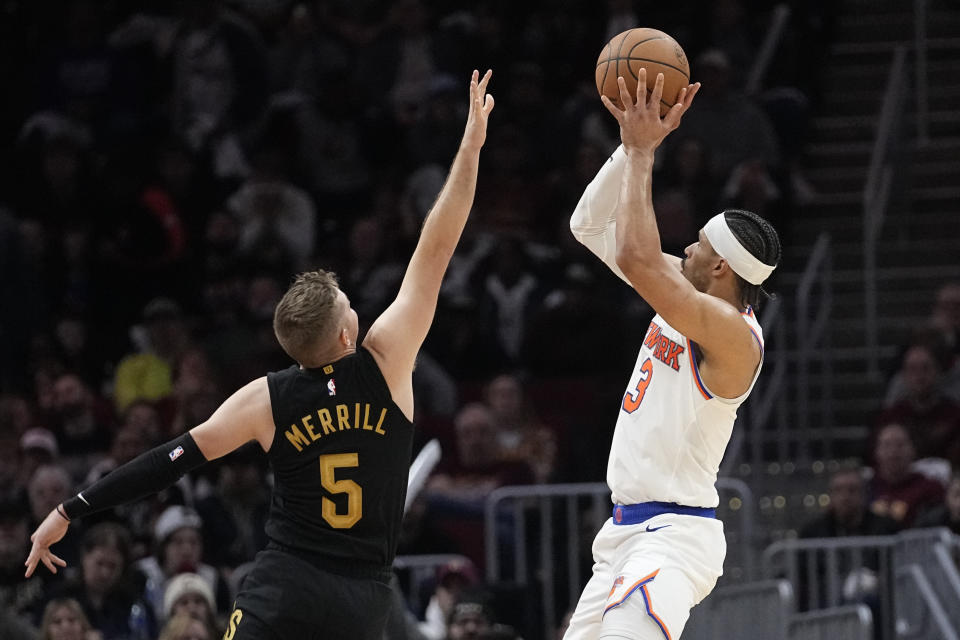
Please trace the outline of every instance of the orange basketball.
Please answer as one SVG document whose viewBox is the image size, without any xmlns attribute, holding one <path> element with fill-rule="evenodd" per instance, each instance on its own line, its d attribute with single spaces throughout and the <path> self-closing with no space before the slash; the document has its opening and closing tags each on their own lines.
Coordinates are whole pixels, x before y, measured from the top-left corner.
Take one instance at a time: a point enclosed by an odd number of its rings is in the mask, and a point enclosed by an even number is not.
<svg viewBox="0 0 960 640">
<path fill-rule="evenodd" d="M 690 84 L 689 64 L 682 48 L 671 36 L 659 30 L 648 28 L 634 28 L 615 35 L 603 49 L 597 61 L 595 76 L 598 92 L 610 98 L 618 107 L 622 108 L 617 80 L 618 76 L 623 76 L 630 96 L 636 96 L 639 68 L 646 68 L 647 93 L 654 87 L 658 72 L 664 74 L 664 84 L 660 108 L 661 118 L 676 102 L 681 90 Z"/>
</svg>

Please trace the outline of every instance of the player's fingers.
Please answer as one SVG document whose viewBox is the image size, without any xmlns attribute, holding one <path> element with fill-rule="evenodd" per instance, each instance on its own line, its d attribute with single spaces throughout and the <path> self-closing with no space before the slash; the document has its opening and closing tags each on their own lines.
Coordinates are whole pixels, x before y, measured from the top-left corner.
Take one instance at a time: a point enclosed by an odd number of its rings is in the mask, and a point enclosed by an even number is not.
<svg viewBox="0 0 960 640">
<path fill-rule="evenodd" d="M 485 93 L 488 84 L 492 76 L 492 70 L 488 69 L 480 80 L 478 88 L 481 95 Z"/>
<path fill-rule="evenodd" d="M 638 69 L 637 78 L 636 103 L 638 105 L 645 105 L 647 98 L 647 73 L 646 68 L 642 67 Z"/>
<path fill-rule="evenodd" d="M 27 567 L 25 573 L 25 577 L 29 578 L 34 572 L 36 568 L 37 564 L 37 558 L 35 553 L 32 550 L 24 564 Z"/>
<path fill-rule="evenodd" d="M 634 104 L 627 90 L 626 85 L 625 79 L 620 75 L 617 80 L 618 86 L 621 102 L 624 106 L 625 110 L 628 106 Z"/>
<path fill-rule="evenodd" d="M 67 565 L 66 561 L 57 556 L 50 551 L 49 555 L 53 563 L 54 563 L 62 567 L 66 567 Z"/>
<path fill-rule="evenodd" d="M 485 114 L 489 114 L 494 107 L 495 103 L 494 97 L 490 94 L 486 94 L 485 98 L 485 102 L 483 108 Z"/>
<path fill-rule="evenodd" d="M 622 115 L 623 111 L 615 106 L 611 99 L 605 95 L 601 95 L 601 101 L 604 106 L 619 122 Z"/>
<path fill-rule="evenodd" d="M 44 564 L 53 574 L 57 574 L 57 570 L 56 566 L 52 563 L 50 558 L 46 554 L 40 558 Z"/>
<path fill-rule="evenodd" d="M 682 102 L 678 100 L 668 111 L 662 119 L 664 126 L 668 128 L 671 131 L 677 128 L 679 125 L 685 108 Z"/>
<path fill-rule="evenodd" d="M 685 110 L 690 106 L 692 102 L 694 97 L 698 92 L 700 88 L 701 84 L 698 82 L 688 86 L 685 97 L 684 102 L 685 106 Z"/>
<path fill-rule="evenodd" d="M 655 108 L 659 111 L 659 107 L 662 97 L 664 80 L 664 76 L 662 73 L 658 73 L 656 77 L 653 89 L 649 97 L 648 106 Z"/>
</svg>

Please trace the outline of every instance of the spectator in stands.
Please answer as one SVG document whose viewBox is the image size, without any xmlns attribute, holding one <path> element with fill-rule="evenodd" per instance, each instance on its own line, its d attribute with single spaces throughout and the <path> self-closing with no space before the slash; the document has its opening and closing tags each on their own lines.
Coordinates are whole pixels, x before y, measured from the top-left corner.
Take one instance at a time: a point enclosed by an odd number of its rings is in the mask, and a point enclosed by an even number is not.
<svg viewBox="0 0 960 640">
<path fill-rule="evenodd" d="M 518 636 L 511 627 L 498 623 L 495 612 L 492 608 L 489 595 L 482 591 L 475 590 L 463 594 L 459 600 L 454 604 L 448 620 L 446 640 L 515 640 Z"/>
<path fill-rule="evenodd" d="M 829 506 L 824 514 L 802 527 L 799 533 L 799 538 L 829 538 L 853 536 L 891 535 L 899 529 L 895 520 L 874 513 L 868 508 L 863 468 L 859 466 L 844 466 L 832 474 L 829 483 Z M 801 571 L 798 592 L 798 604 L 801 611 L 826 606 L 825 580 L 829 570 L 823 554 L 812 551 L 815 556 L 814 561 L 801 557 L 799 566 L 805 568 Z M 849 556 L 844 554 L 834 569 L 840 579 L 844 580 L 852 576 Z M 863 566 L 858 568 L 868 572 L 876 572 L 879 562 L 875 554 L 866 554 L 863 559 Z M 816 590 L 820 597 L 820 602 L 811 602 L 809 584 L 813 580 L 820 586 Z M 814 575 L 809 575 L 808 568 L 814 568 Z"/>
<path fill-rule="evenodd" d="M 550 481 L 555 474 L 559 455 L 559 437 L 554 429 L 541 423 L 531 402 L 527 397 L 520 377 L 516 374 L 502 374 L 489 381 L 486 390 L 486 404 L 491 410 L 496 428 L 495 436 L 501 449 L 502 460 L 524 463 L 532 470 L 535 482 L 542 483 Z"/>
<path fill-rule="evenodd" d="M 313 254 L 317 222 L 317 215 L 313 201 L 308 194 L 290 181 L 285 152 L 281 149 L 263 148 L 255 155 L 253 175 L 227 200 L 227 208 L 239 224 L 238 246 L 240 253 L 249 262 L 277 273 L 297 272 L 305 268 Z"/>
<path fill-rule="evenodd" d="M 48 602 L 44 610 L 41 622 L 40 635 L 40 640 L 103 640 L 101 633 L 93 629 L 79 602 L 71 598 L 60 598 Z"/>
<path fill-rule="evenodd" d="M 664 165 L 658 171 L 658 193 L 654 195 L 654 204 L 664 252 L 681 256 L 690 239 L 706 221 L 716 208 L 721 186 L 711 172 L 709 148 L 701 140 L 688 136 L 669 151 L 664 158 Z"/>
<path fill-rule="evenodd" d="M 507 485 L 526 484 L 532 482 L 532 473 L 526 464 L 502 460 L 500 448 L 495 437 L 496 426 L 492 412 L 482 403 L 471 403 L 462 408 L 454 420 L 455 440 L 453 455 L 443 459 L 424 489 L 424 496 L 428 503 L 428 518 L 450 538 L 458 542 L 459 552 L 469 557 L 478 567 L 482 567 L 484 559 L 483 523 L 485 498 L 496 488 Z"/>
<path fill-rule="evenodd" d="M 680 137 L 673 141 L 669 149 L 689 138 L 701 140 L 710 151 L 711 175 L 724 181 L 737 165 L 747 160 L 758 162 L 767 167 L 776 167 L 779 162 L 779 149 L 775 132 L 767 115 L 752 101 L 737 93 L 732 85 L 733 77 L 731 66 L 727 55 L 718 49 L 710 49 L 700 54 L 691 66 L 702 83 L 702 88 L 697 97 L 697 107 L 685 115 Z"/>
<path fill-rule="evenodd" d="M 424 614 L 424 621 L 419 624 L 419 630 L 427 640 L 442 640 L 446 637 L 447 629 L 447 623 L 450 619 L 454 606 L 460 599 L 464 592 L 479 585 L 480 578 L 475 566 L 467 560 L 453 560 L 438 569 L 437 573 L 435 590 L 431 597 Z"/>
<path fill-rule="evenodd" d="M 30 479 L 39 467 L 57 463 L 59 456 L 59 449 L 56 438 L 53 433 L 46 429 L 39 427 L 35 427 L 26 431 L 21 437 L 19 443 L 20 456 L 19 461 L 19 472 L 22 478 Z"/>
<path fill-rule="evenodd" d="M 56 433 L 60 447 L 72 456 L 96 454 L 106 450 L 109 445 L 111 429 L 113 425 L 113 417 L 109 407 L 79 376 L 73 373 L 66 373 L 57 377 L 54 382 L 50 420 L 51 429 Z"/>
<path fill-rule="evenodd" d="M 191 573 L 183 573 L 178 575 L 170 581 L 164 593 L 164 618 L 168 620 L 184 614 L 202 622 L 211 632 L 213 636 L 223 635 L 216 631 L 221 626 L 216 619 L 216 606 L 214 594 L 207 582 L 197 574 Z"/>
<path fill-rule="evenodd" d="M 143 309 L 143 326 L 145 331 L 139 335 L 141 342 L 138 346 L 138 352 L 127 355 L 118 364 L 114 381 L 114 399 L 117 411 L 122 413 L 133 401 L 141 399 L 153 402 L 169 397 L 173 390 L 173 368 L 178 359 L 187 348 L 190 340 L 180 305 L 169 298 L 159 297 L 150 301 Z"/>
<path fill-rule="evenodd" d="M 492 341 L 510 363 L 518 363 L 523 347 L 529 318 L 542 300 L 544 293 L 539 277 L 532 268 L 526 242 L 515 236 L 502 236 L 493 251 L 488 269 L 478 274 L 481 279 L 477 286 L 480 303 L 480 322 L 492 330 Z"/>
<path fill-rule="evenodd" d="M 159 636 L 158 640 L 215 640 L 215 636 L 211 629 L 201 621 L 187 614 L 178 614 L 168 621 L 164 626 Z"/>
<path fill-rule="evenodd" d="M 37 631 L 23 619 L 18 616 L 7 606 L 0 604 L 0 629 L 4 630 L 4 640 L 38 640 Z"/>
<path fill-rule="evenodd" d="M 824 514 L 803 526 L 799 533 L 799 537 L 804 538 L 880 535 L 893 534 L 897 529 L 897 523 L 890 518 L 872 513 L 868 508 L 863 470 L 858 466 L 846 466 L 832 474 L 829 483 L 829 506 Z"/>
<path fill-rule="evenodd" d="M 184 433 L 198 423 L 197 418 L 201 421 L 215 409 L 222 396 L 219 383 L 219 376 L 205 350 L 197 346 L 185 350 L 177 360 L 174 370 L 172 403 L 174 411 L 167 433 L 162 436 L 163 439 L 175 437 Z M 210 403 L 214 403 L 210 412 L 198 416 L 192 409 L 205 409 Z"/>
<path fill-rule="evenodd" d="M 915 528 L 947 526 L 953 533 L 960 535 L 960 471 L 955 471 L 950 481 L 942 504 L 935 506 L 919 517 L 915 523 Z"/>
<path fill-rule="evenodd" d="M 194 510 L 180 505 L 174 505 L 167 508 L 156 521 L 154 532 L 155 555 L 139 560 L 137 566 L 147 578 L 145 595 L 158 617 L 164 612 L 163 599 L 168 583 L 177 575 L 183 573 L 196 573 L 203 578 L 216 596 L 218 611 L 227 609 L 230 601 L 229 589 L 215 568 L 203 562 L 202 520 Z"/>
<path fill-rule="evenodd" d="M 134 636 L 141 625 L 148 637 L 153 637 L 156 631 L 153 613 L 142 598 L 142 576 L 133 571 L 130 562 L 130 539 L 128 531 L 122 526 L 114 523 L 101 523 L 90 528 L 83 537 L 79 574 L 69 578 L 61 585 L 51 590 L 52 598 L 72 598 L 78 601 L 93 627 L 101 633 L 104 640 L 125 640 Z"/>
<path fill-rule="evenodd" d="M 345 288 L 358 292 L 355 296 L 354 306 L 360 318 L 369 319 L 376 318 L 393 299 L 405 272 L 405 265 L 394 258 L 396 237 L 379 218 L 368 216 L 355 221 L 349 233 L 349 254 L 344 262 L 342 273 Z"/>
<path fill-rule="evenodd" d="M 899 424 L 892 423 L 881 427 L 877 434 L 873 453 L 874 463 L 874 475 L 870 482 L 871 510 L 875 514 L 892 518 L 903 528 L 911 527 L 916 517 L 926 509 L 942 502 L 945 490 L 941 483 L 911 469 L 911 465 L 915 459 L 915 450 L 907 430 Z"/>
<path fill-rule="evenodd" d="M 904 355 L 901 368 L 906 393 L 902 399 L 881 413 L 878 421 L 880 425 L 895 422 L 905 427 L 915 443 L 918 457 L 939 457 L 948 459 L 954 465 L 960 464 L 960 405 L 944 394 L 939 385 L 943 369 L 942 359 L 929 344 L 921 343 L 910 347 Z"/>
</svg>

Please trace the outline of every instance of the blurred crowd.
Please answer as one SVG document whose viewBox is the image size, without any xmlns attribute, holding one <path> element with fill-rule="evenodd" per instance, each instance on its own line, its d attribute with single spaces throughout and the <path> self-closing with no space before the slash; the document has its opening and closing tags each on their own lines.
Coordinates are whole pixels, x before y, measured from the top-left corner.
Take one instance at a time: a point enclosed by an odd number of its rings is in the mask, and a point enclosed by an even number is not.
<svg viewBox="0 0 960 640">
<path fill-rule="evenodd" d="M 470 70 L 492 68 L 497 107 L 482 160 L 475 210 L 445 280 L 436 320 L 415 373 L 420 443 L 437 437 L 446 454 L 408 515 L 400 553 L 450 552 L 469 559 L 468 578 L 483 572 L 482 503 L 492 489 L 509 484 L 602 479 L 617 400 L 651 311 L 570 237 L 567 220 L 583 189 L 618 142 L 616 125 L 596 99 L 594 60 L 608 38 L 634 25 L 654 26 L 672 34 L 684 47 L 704 91 L 658 159 L 656 205 L 665 250 L 678 253 L 722 206 L 742 206 L 767 216 L 788 237 L 793 213 L 813 195 L 800 163 L 807 119 L 819 96 L 809 50 L 801 54 L 801 43 L 830 41 L 832 2 L 795 2 L 789 28 L 761 91 L 746 95 L 744 84 L 767 26 L 773 2 L 738 0 L 672 5 L 628 0 L 588 1 L 276 0 L 10 0 L 0 5 L 0 140 L 0 460 L 0 627 L 60 640 L 218 638 L 245 568 L 261 545 L 270 492 L 268 471 L 258 450 L 240 450 L 153 498 L 84 520 L 56 547 L 68 570 L 22 578 L 29 533 L 54 505 L 134 456 L 202 422 L 233 389 L 288 362 L 271 333 L 272 310 L 296 271 L 332 268 L 367 326 L 392 299 L 421 226 L 460 142 Z M 426 630 L 429 638 L 511 637 L 483 595 L 440 594 L 452 577 L 439 576 Z M 914 380 L 906 369 L 890 403 L 914 393 Z M 904 413 L 890 415 L 916 438 Z"/>
</svg>

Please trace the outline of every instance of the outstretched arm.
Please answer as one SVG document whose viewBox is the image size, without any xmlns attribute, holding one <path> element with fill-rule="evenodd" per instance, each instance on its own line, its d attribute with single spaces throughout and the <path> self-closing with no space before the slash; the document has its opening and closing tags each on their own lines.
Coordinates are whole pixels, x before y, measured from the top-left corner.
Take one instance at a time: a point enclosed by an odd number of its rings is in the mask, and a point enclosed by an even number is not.
<svg viewBox="0 0 960 640">
<path fill-rule="evenodd" d="M 492 74 L 489 69 L 481 79 L 475 70 L 470 83 L 470 106 L 464 136 L 445 183 L 423 226 L 417 246 L 410 261 L 396 299 L 371 326 L 364 340 L 364 346 L 371 351 L 386 379 L 394 400 L 409 419 L 413 417 L 413 397 L 411 376 L 417 354 L 433 321 L 441 282 L 460 237 L 473 203 L 479 163 L 479 152 L 485 142 L 488 116 L 494 105 L 493 97 L 485 92 Z"/>
<path fill-rule="evenodd" d="M 274 427 L 266 378 L 260 378 L 239 389 L 219 407 L 209 419 L 189 432 L 151 450 L 113 471 L 52 511 L 31 536 L 32 547 L 25 564 L 27 577 L 31 576 L 41 561 L 55 574 L 58 566 L 67 566 L 64 561 L 51 552 L 50 547 L 63 538 L 72 520 L 152 495 L 169 487 L 183 476 L 207 461 L 221 457 L 252 440 L 258 440 L 266 450 L 272 442 Z"/>
<path fill-rule="evenodd" d="M 699 85 L 693 85 L 681 91 L 680 99 L 662 119 L 658 114 L 663 85 L 663 75 L 659 74 L 649 99 L 638 90 L 636 101 L 627 93 L 623 79 L 618 78 L 624 109 L 618 109 L 605 95 L 601 98 L 605 106 L 618 120 L 627 157 L 626 166 L 616 218 L 616 261 L 634 288 L 669 324 L 699 345 L 707 357 L 726 378 L 732 377 L 728 365 L 732 363 L 735 368 L 745 362 L 745 374 L 752 374 L 756 361 L 752 362 L 741 357 L 745 351 L 755 350 L 759 360 L 759 349 L 755 346 L 750 331 L 740 317 L 740 311 L 717 297 L 701 292 L 663 257 L 652 199 L 652 174 L 654 151 L 666 136 L 677 127 L 683 114 L 690 105 Z M 638 88 L 645 88 L 645 70 L 641 68 L 638 74 Z"/>
<path fill-rule="evenodd" d="M 616 213 L 620 195 L 620 191 L 627 158 L 621 144 L 600 169 L 595 177 L 586 187 L 571 217 L 570 228 L 575 238 L 610 268 L 612 272 L 629 285 L 630 282 L 616 263 Z"/>
</svg>

